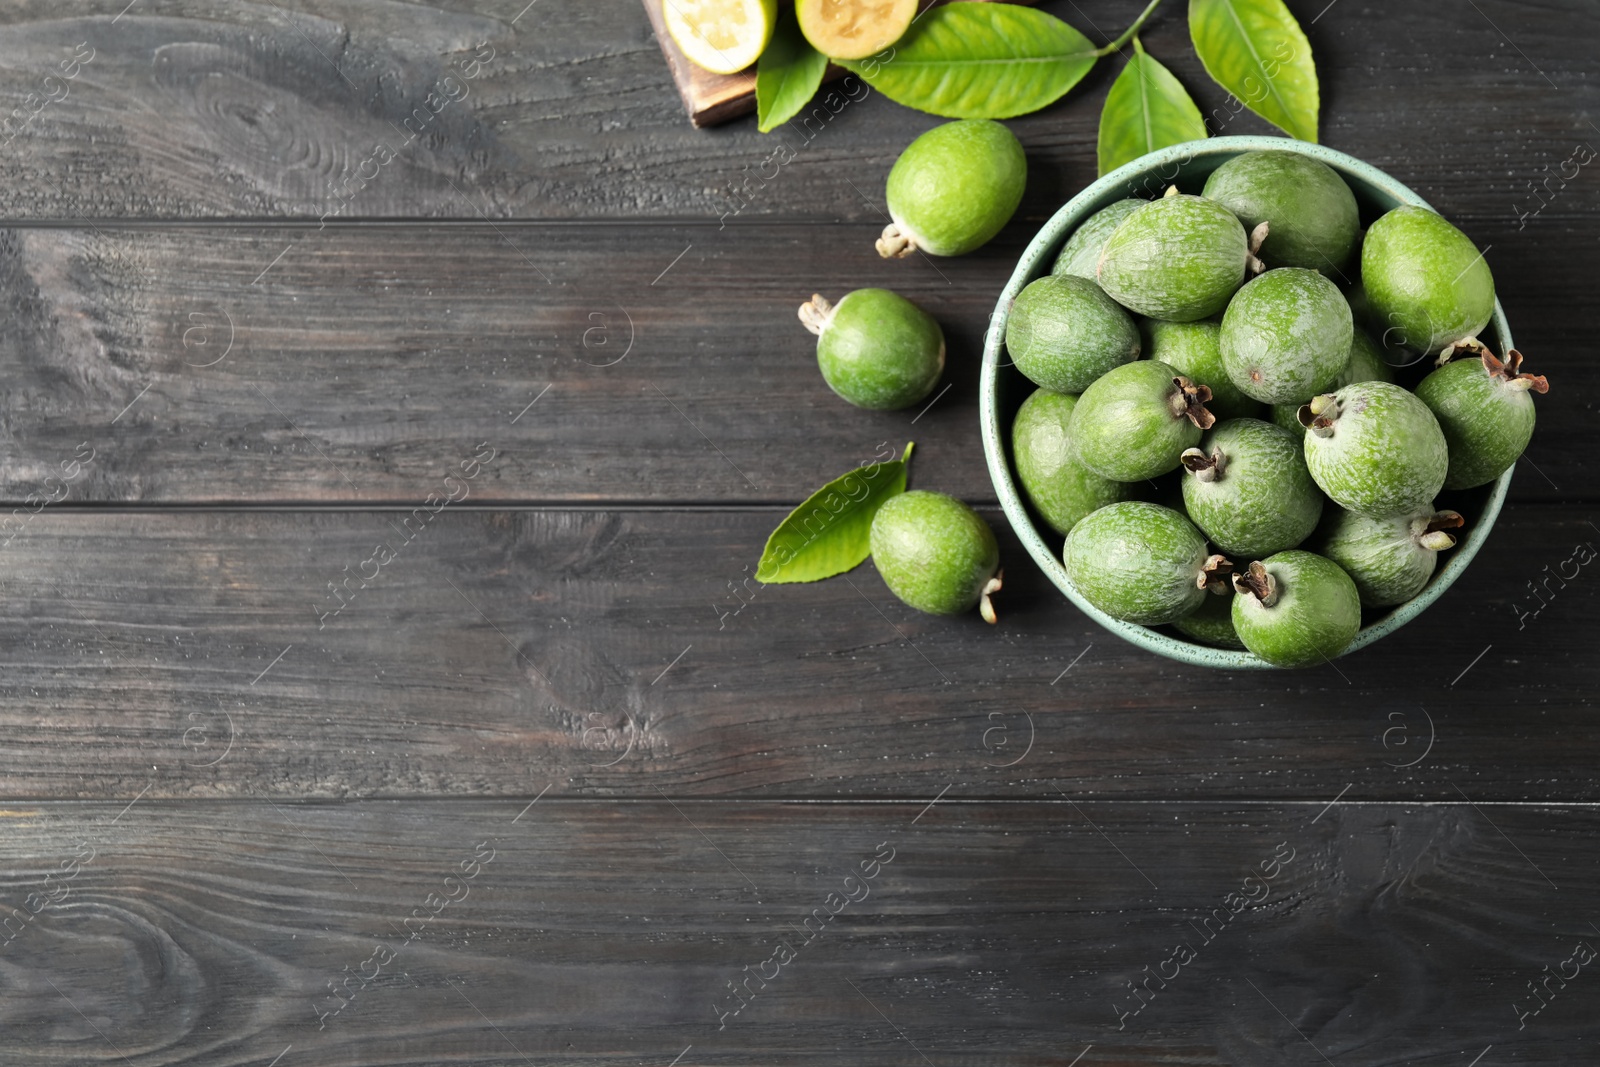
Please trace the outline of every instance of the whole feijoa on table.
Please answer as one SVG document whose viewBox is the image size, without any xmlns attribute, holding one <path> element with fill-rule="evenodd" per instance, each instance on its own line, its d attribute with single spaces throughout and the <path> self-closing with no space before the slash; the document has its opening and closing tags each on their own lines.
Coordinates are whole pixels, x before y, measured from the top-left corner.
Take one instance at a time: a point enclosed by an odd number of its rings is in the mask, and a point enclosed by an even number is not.
<svg viewBox="0 0 1600 1067">
<path fill-rule="evenodd" d="M 1133 211 L 1146 205 L 1148 200 L 1130 198 L 1117 201 L 1098 211 L 1080 224 L 1067 241 L 1053 264 L 1051 273 L 1058 275 L 1073 275 L 1094 279 L 1105 242 L 1120 223 Z"/>
<path fill-rule="evenodd" d="M 1414 512 L 1429 506 L 1444 484 L 1448 463 L 1446 440 L 1434 415 L 1416 395 L 1399 386 L 1382 382 L 1361 382 L 1315 397 L 1301 409 L 1300 419 L 1308 431 L 1304 439 L 1305 458 L 1312 477 L 1325 494 L 1342 508 L 1374 517 Z"/>
<path fill-rule="evenodd" d="M 1493 276 L 1484 258 L 1467 236 L 1433 210 L 1409 205 L 1396 208 L 1377 219 L 1368 229 L 1361 248 L 1361 281 L 1372 316 L 1383 325 L 1385 342 L 1391 341 L 1415 352 L 1435 353 L 1481 333 L 1492 317 L 1495 295 Z"/>
<path fill-rule="evenodd" d="M 1104 244 L 1096 273 L 1100 286 L 1118 303 L 1145 316 L 1172 321 L 1194 321 L 1220 313 L 1244 280 L 1252 262 L 1248 236 L 1235 214 L 1215 201 L 1175 192 L 1175 186 L 1168 195 L 1134 210 L 1119 224 Z"/>
<path fill-rule="evenodd" d="M 1237 634 L 1248 650 L 1267 662 L 1280 667 L 1309 667 L 1334 658 L 1345 650 L 1360 630 L 1360 600 L 1352 578 L 1333 561 L 1311 552 L 1295 549 L 1274 554 L 1234 574 L 1235 595 L 1232 606 L 1232 619 Z"/>
<path fill-rule="evenodd" d="M 1430 507 L 1419 512 L 1375 518 L 1334 508 L 1315 538 L 1316 550 L 1342 567 L 1354 582 L 1362 605 L 1380 607 L 1402 604 L 1422 591 L 1435 569 L 1438 552 L 1455 546 L 1456 540 L 1447 530 L 1463 526 L 1463 516 L 1451 510 L 1435 511 Z"/>
<path fill-rule="evenodd" d="M 892 410 L 907 407 L 927 397 L 943 372 L 946 346 L 938 322 L 912 302 L 888 290 L 871 288 L 852 291 L 835 304 L 816 294 L 798 310 L 801 322 L 818 337 L 817 357 L 820 370 L 830 388 L 849 403 L 872 410 Z"/>
<path fill-rule="evenodd" d="M 963 119 L 934 127 L 916 138 L 894 163 L 887 180 L 887 203 L 892 220 L 875 245 L 883 258 L 900 258 L 919 250 L 936 256 L 955 256 L 973 251 L 995 236 L 1016 211 L 1025 188 L 1027 163 L 1021 144 L 1006 126 L 989 119 Z"/>
<path fill-rule="evenodd" d="M 1212 395 L 1205 405 L 1217 420 L 1259 416 L 1263 405 L 1239 390 L 1227 376 L 1220 350 L 1220 323 L 1212 320 L 1179 323 L 1145 318 L 1140 322 L 1146 357 L 1165 363 L 1193 382 L 1206 384 Z"/>
<path fill-rule="evenodd" d="M 1300 268 L 1279 268 L 1265 272 L 1249 282 L 1231 299 L 1223 316 L 1219 341 L 1222 358 L 1230 380 L 1240 391 L 1257 400 L 1275 404 L 1302 399 L 1326 389 L 1348 364 L 1354 332 L 1349 304 L 1335 285 L 1317 271 Z"/>
<path fill-rule="evenodd" d="M 1186 513 L 1220 551 L 1235 559 L 1256 560 L 1299 545 L 1316 527 L 1322 513 L 1324 497 L 1309 475 L 1300 437 L 1264 421 L 1242 418 L 1216 424 L 1202 436 L 1198 446 L 1183 453 L 1182 463 L 1187 472 L 1182 489 Z"/>
<path fill-rule="evenodd" d="M 1054 391 L 1077 394 L 1113 367 L 1138 359 L 1141 349 L 1140 333 L 1131 316 L 1092 280 L 1075 276 L 1046 275 L 1029 283 L 1014 299 L 1006 324 L 1006 347 L 1017 368 L 1036 384 Z"/>
<path fill-rule="evenodd" d="M 1224 557 L 1210 553 L 1203 535 L 1185 516 L 1171 509 L 1141 501 L 1126 501 L 1102 507 L 1079 522 L 1067 536 L 1062 558 L 1068 577 L 1082 596 L 1106 614 L 1125 621 L 1150 625 L 1172 622 L 1195 611 L 1206 597 L 1209 584 L 1225 580 L 1232 566 Z"/>
<path fill-rule="evenodd" d="M 1202 432 L 1216 421 L 1205 406 L 1211 391 L 1178 374 L 1172 367 L 1152 359 L 1118 365 L 1091 384 L 1081 395 L 1069 419 L 1068 433 L 1080 463 L 1101 476 L 1126 483 L 1151 478 L 1177 468 L 1183 451 L 1196 445 Z"/>
<path fill-rule="evenodd" d="M 1359 231 L 1358 207 L 1351 189 L 1330 166 L 1303 154 L 1281 151 L 1246 152 L 1222 164 L 1206 181 L 1202 194 L 1234 211 L 1248 232 L 1265 223 L 1269 231 L 1256 253 L 1267 268 L 1294 267 L 1316 270 L 1333 280 L 1341 277 L 1357 246 Z"/>
<path fill-rule="evenodd" d="M 1377 344 L 1358 323 L 1354 329 L 1349 359 L 1345 368 L 1324 391 L 1334 391 L 1346 385 L 1367 381 L 1394 382 L 1394 373 Z M 1271 422 L 1299 436 L 1306 431 L 1299 421 L 1299 409 L 1309 400 L 1309 396 L 1300 400 L 1284 404 L 1274 404 L 1271 409 Z"/>
<path fill-rule="evenodd" d="M 914 489 L 891 497 L 880 506 L 873 519 L 869 537 L 871 557 L 889 589 L 908 606 L 934 615 L 957 615 L 978 606 L 986 622 L 996 622 L 990 596 L 1000 588 L 998 545 L 990 527 L 970 506 L 945 494 Z"/>
<path fill-rule="evenodd" d="M 1430 373 L 1416 388 L 1416 394 L 1437 418 L 1447 443 L 1449 460 L 1444 486 L 1448 489 L 1467 489 L 1491 482 L 1517 461 L 1531 439 L 1536 415 L 1530 392 L 1548 392 L 1546 378 L 1521 372 L 1522 354 L 1512 349 L 1503 364 L 1482 344 L 1457 349 L 1468 357 L 1451 362 Z"/>
<path fill-rule="evenodd" d="M 1025 496 L 1055 532 L 1065 536 L 1080 519 L 1105 506 L 1128 498 L 1129 485 L 1103 477 L 1083 466 L 1077 459 L 1069 437 L 1068 422 L 1078 397 L 1039 388 L 1024 401 L 1013 420 L 1011 442 L 1016 472 Z"/>
</svg>

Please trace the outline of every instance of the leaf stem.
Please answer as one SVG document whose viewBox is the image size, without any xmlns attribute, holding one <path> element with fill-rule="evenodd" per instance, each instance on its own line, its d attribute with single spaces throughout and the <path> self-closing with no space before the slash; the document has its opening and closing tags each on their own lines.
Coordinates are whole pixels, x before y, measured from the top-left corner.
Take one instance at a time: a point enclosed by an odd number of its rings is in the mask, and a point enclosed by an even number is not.
<svg viewBox="0 0 1600 1067">
<path fill-rule="evenodd" d="M 1103 57 L 1120 51 L 1122 47 L 1140 31 L 1148 18 L 1160 4 L 1162 0 L 1151 0 L 1132 25 L 1117 39 L 1092 53 L 1097 57 Z"/>
</svg>

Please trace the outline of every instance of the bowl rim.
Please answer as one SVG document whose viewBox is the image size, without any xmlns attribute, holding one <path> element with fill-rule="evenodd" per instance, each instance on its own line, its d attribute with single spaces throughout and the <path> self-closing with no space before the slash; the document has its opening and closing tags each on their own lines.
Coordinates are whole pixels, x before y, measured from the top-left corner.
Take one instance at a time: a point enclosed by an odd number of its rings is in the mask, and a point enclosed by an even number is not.
<svg viewBox="0 0 1600 1067">
<path fill-rule="evenodd" d="M 1356 181 L 1397 201 L 1434 210 L 1431 204 L 1401 182 L 1368 163 L 1334 149 L 1282 136 L 1218 136 L 1162 148 L 1118 168 L 1089 184 L 1054 213 L 1027 246 L 1000 295 L 986 331 L 980 381 L 980 424 L 986 463 L 1001 506 L 1016 536 L 1042 571 L 1073 604 L 1106 629 L 1144 649 L 1188 664 L 1226 669 L 1275 669 L 1252 653 L 1204 645 L 1113 618 L 1086 601 L 1072 586 L 1059 556 L 1039 533 L 1015 482 L 1008 457 L 1009 427 L 999 426 L 998 386 L 1007 317 L 1013 299 L 1028 282 L 1049 271 L 1049 261 L 1073 230 L 1118 187 L 1149 180 L 1158 167 L 1177 166 L 1161 183 L 1177 178 L 1185 166 L 1204 156 L 1236 156 L 1245 152 L 1271 150 L 1295 152 L 1326 163 L 1347 181 Z M 1514 463 L 1496 480 L 1476 522 L 1416 596 L 1365 626 L 1339 656 L 1350 654 L 1393 632 L 1425 610 L 1459 577 L 1485 543 L 1503 506 L 1515 467 Z M 1515 346 L 1497 296 L 1491 322 L 1502 352 Z"/>
</svg>

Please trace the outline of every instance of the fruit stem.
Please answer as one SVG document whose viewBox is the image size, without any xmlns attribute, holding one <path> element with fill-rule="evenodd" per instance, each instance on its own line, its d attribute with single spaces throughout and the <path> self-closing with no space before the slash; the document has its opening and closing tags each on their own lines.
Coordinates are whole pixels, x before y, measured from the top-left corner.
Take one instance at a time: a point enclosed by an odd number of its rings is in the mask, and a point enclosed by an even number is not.
<svg viewBox="0 0 1600 1067">
<path fill-rule="evenodd" d="M 1225 594 L 1227 581 L 1233 576 L 1234 564 L 1220 553 L 1209 556 L 1198 573 L 1196 581 L 1197 588 L 1205 589 L 1214 594 L 1221 595 Z"/>
<path fill-rule="evenodd" d="M 1233 584 L 1236 592 L 1240 595 L 1254 595 L 1263 607 L 1272 607 L 1278 599 L 1277 583 L 1260 561 L 1254 561 L 1249 566 L 1246 572 L 1233 574 Z"/>
<path fill-rule="evenodd" d="M 1197 385 L 1185 377 L 1177 376 L 1172 379 L 1175 390 L 1169 397 L 1169 410 L 1174 418 L 1188 417 L 1201 430 L 1209 429 L 1215 422 L 1215 416 L 1205 408 L 1204 404 L 1212 399 L 1211 389 L 1205 385 Z"/>
<path fill-rule="evenodd" d="M 1334 432 L 1333 426 L 1339 414 L 1339 407 L 1335 396 L 1331 394 L 1324 394 L 1314 397 L 1297 411 L 1297 421 L 1306 429 L 1320 437 L 1332 437 Z"/>
<path fill-rule="evenodd" d="M 814 294 L 810 300 L 799 308 L 798 316 L 803 325 L 813 334 L 820 336 L 828 326 L 834 313 L 835 306 L 823 296 Z"/>
<path fill-rule="evenodd" d="M 1519 372 L 1523 357 L 1519 350 L 1511 349 L 1505 362 L 1501 363 L 1487 347 L 1482 347 L 1481 360 L 1490 377 L 1502 383 L 1508 389 L 1519 391 L 1531 390 L 1543 394 L 1548 392 L 1548 382 L 1544 376 L 1537 376 Z"/>
<path fill-rule="evenodd" d="M 1184 451 L 1180 458 L 1181 464 L 1201 482 L 1208 483 L 1218 480 L 1224 472 L 1227 457 L 1219 448 L 1215 448 L 1209 458 L 1200 448 L 1191 448 Z"/>
<path fill-rule="evenodd" d="M 1117 52 L 1140 31 L 1148 18 L 1160 4 L 1162 0 L 1152 0 L 1130 27 L 1117 39 L 1097 50 L 1092 54 L 1097 57 L 1103 57 Z"/>
<path fill-rule="evenodd" d="M 999 591 L 1003 584 L 1003 569 L 1001 569 L 983 587 L 980 598 L 979 609 L 981 617 L 988 623 L 992 625 L 998 621 L 991 599 L 991 594 Z"/>
<path fill-rule="evenodd" d="M 1416 520 L 1413 524 L 1413 535 L 1420 547 L 1437 552 L 1454 547 L 1456 540 L 1447 530 L 1462 527 L 1465 519 L 1459 513 L 1449 510 L 1443 510 L 1430 516 Z"/>
<path fill-rule="evenodd" d="M 1251 231 L 1248 240 L 1247 267 L 1252 275 L 1259 274 L 1265 270 L 1265 264 L 1258 256 L 1260 249 L 1269 235 L 1270 231 L 1269 221 L 1264 220 Z"/>
<path fill-rule="evenodd" d="M 903 232 L 899 224 L 891 222 L 884 229 L 881 236 L 875 243 L 875 247 L 882 258 L 904 258 L 917 249 L 916 243 L 911 236 Z"/>
</svg>

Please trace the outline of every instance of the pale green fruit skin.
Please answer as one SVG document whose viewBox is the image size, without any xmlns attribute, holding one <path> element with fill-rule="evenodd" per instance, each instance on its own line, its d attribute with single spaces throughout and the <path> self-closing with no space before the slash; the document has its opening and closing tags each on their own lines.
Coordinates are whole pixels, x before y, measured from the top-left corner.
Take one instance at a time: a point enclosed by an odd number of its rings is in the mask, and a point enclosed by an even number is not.
<svg viewBox="0 0 1600 1067">
<path fill-rule="evenodd" d="M 1333 280 L 1341 277 L 1356 247 L 1359 231 L 1358 207 L 1351 189 L 1335 171 L 1322 162 L 1296 153 L 1275 151 L 1245 153 L 1225 163 L 1209 176 L 1202 194 L 1236 213 L 1247 232 L 1265 220 L 1270 232 L 1257 254 L 1269 268 L 1296 267 L 1316 270 Z"/>
<path fill-rule="evenodd" d="M 1416 388 L 1416 394 L 1434 414 L 1444 434 L 1450 458 L 1444 485 L 1446 489 L 1466 489 L 1492 482 L 1517 461 L 1531 439 L 1536 421 L 1535 404 L 1528 390 L 1511 388 L 1491 377 L 1479 359 L 1462 359 L 1431 372 Z"/>
<path fill-rule="evenodd" d="M 1394 370 L 1383 357 L 1381 350 L 1364 329 L 1358 325 L 1354 328 L 1349 361 L 1344 369 L 1326 389 L 1336 390 L 1346 385 L 1368 381 L 1394 382 Z M 1310 399 L 1309 395 L 1298 402 L 1272 405 L 1271 422 L 1298 435 L 1304 432 L 1304 427 L 1298 422 L 1298 410 Z"/>
<path fill-rule="evenodd" d="M 1324 498 L 1307 469 L 1300 437 L 1257 419 L 1238 419 L 1216 424 L 1202 436 L 1199 447 L 1208 457 L 1217 449 L 1226 457 L 1222 473 L 1213 481 L 1204 481 L 1193 472 L 1186 472 L 1182 485 L 1186 514 L 1224 554 L 1235 560 L 1255 560 L 1299 545 L 1316 527 L 1322 512 Z"/>
<path fill-rule="evenodd" d="M 1067 241 L 1052 267 L 1052 274 L 1079 276 L 1095 280 L 1100 256 L 1106 241 L 1122 221 L 1136 209 L 1149 202 L 1135 197 L 1114 202 L 1096 213 L 1079 225 Z"/>
<path fill-rule="evenodd" d="M 1213 397 L 1205 406 L 1220 421 L 1234 418 L 1259 416 L 1263 404 L 1241 392 L 1227 376 L 1220 350 L 1220 323 L 1211 320 L 1183 323 L 1146 319 L 1141 322 L 1147 357 L 1167 364 L 1195 383 L 1208 385 Z"/>
<path fill-rule="evenodd" d="M 1083 277 L 1047 275 L 1031 282 L 1016 297 L 1007 317 L 1006 344 L 1016 368 L 1036 384 L 1057 392 L 1078 394 L 1111 368 L 1138 359 L 1142 342 L 1135 322 L 1124 309 L 1103 292 L 1095 282 Z"/>
<path fill-rule="evenodd" d="M 1230 380 L 1243 393 L 1268 404 L 1287 403 L 1326 390 L 1348 364 L 1353 338 L 1353 322 L 1349 305 L 1337 287 L 1316 271 L 1299 268 L 1280 268 L 1263 273 L 1248 283 L 1231 300 L 1223 317 L 1220 336 L 1221 355 Z"/>
<path fill-rule="evenodd" d="M 1390 211 L 1372 224 L 1363 241 L 1361 256 L 1361 282 L 1384 343 L 1393 342 L 1413 351 L 1435 353 L 1464 338 L 1478 335 L 1487 325 L 1493 313 L 1495 293 L 1491 269 L 1470 239 L 1436 212 L 1416 206 L 1403 206 Z"/>
<path fill-rule="evenodd" d="M 1167 401 L 1178 389 L 1173 383 L 1178 371 L 1159 361 L 1143 360 L 1118 366 L 1095 381 L 1082 393 L 1069 421 L 1068 432 L 1080 463 L 1101 476 L 1123 482 L 1138 482 L 1176 469 L 1183 451 L 1198 442 L 1201 431 L 1186 417 L 1173 415 Z"/>
<path fill-rule="evenodd" d="M 1102 477 L 1082 466 L 1076 458 L 1067 432 L 1068 420 L 1078 398 L 1042 389 L 1036 391 L 1020 406 L 1012 426 L 1012 448 L 1015 469 L 1025 496 L 1055 532 L 1065 536 L 1078 521 L 1102 507 L 1128 498 L 1129 485 Z"/>
<path fill-rule="evenodd" d="M 1237 217 L 1224 206 L 1197 196 L 1177 195 L 1152 201 L 1129 214 L 1105 242 L 1096 274 L 1102 288 L 1121 305 L 1148 317 L 1171 321 L 1194 321 L 1220 313 L 1246 277 L 1249 239 Z"/>
<path fill-rule="evenodd" d="M 887 202 L 893 221 L 922 250 L 932 255 L 953 256 L 970 252 L 991 240 L 1013 215 L 1023 195 L 1028 165 L 1021 145 L 1009 129 L 996 121 L 967 119 L 951 122 L 932 128 L 915 139 L 895 162 L 887 180 Z"/>
<path fill-rule="evenodd" d="M 988 524 L 969 506 L 947 495 L 913 489 L 884 501 L 874 517 L 870 532 L 870 549 L 876 567 L 891 591 L 910 607 L 934 615 L 957 615 L 976 607 L 985 585 L 999 567 L 998 544 Z"/>
<path fill-rule="evenodd" d="M 1319 531 L 1315 543 L 1316 550 L 1342 567 L 1355 584 L 1361 603 L 1371 607 L 1394 606 L 1409 600 L 1422 591 L 1435 569 L 1438 552 L 1421 546 L 1417 539 L 1435 513 L 1431 506 L 1416 513 L 1373 518 L 1335 508 Z"/>
<path fill-rule="evenodd" d="M 830 389 L 851 404 L 871 410 L 896 410 L 925 400 L 942 374 L 945 362 L 945 343 L 939 324 L 923 310 L 901 296 L 884 289 L 860 289 L 847 294 L 837 304 L 816 345 L 819 368 Z"/>
<path fill-rule="evenodd" d="M 1068 535 L 1062 556 L 1066 572 L 1079 594 L 1106 614 L 1125 621 L 1148 625 L 1172 622 L 1194 611 L 1208 593 L 1196 583 L 1208 556 L 1205 539 L 1190 521 L 1174 510 L 1141 501 L 1127 501 L 1103 507 L 1078 523 Z"/>
<path fill-rule="evenodd" d="M 1340 410 L 1328 437 L 1309 430 L 1304 438 L 1305 456 L 1311 475 L 1323 492 L 1343 509 L 1375 517 L 1414 512 L 1428 506 L 1444 485 L 1448 461 L 1446 439 L 1431 411 L 1416 395 L 1398 386 L 1382 382 L 1363 382 L 1346 386 L 1333 393 Z"/>
<path fill-rule="evenodd" d="M 1231 613 L 1235 630 L 1249 651 L 1275 666 L 1290 668 L 1315 666 L 1336 657 L 1349 645 L 1360 629 L 1360 601 L 1354 582 L 1337 564 L 1319 555 L 1300 550 L 1289 550 L 1260 561 L 1277 582 L 1278 600 L 1270 607 L 1264 607 L 1254 595 L 1235 594 Z"/>
<path fill-rule="evenodd" d="M 1234 595 L 1231 591 L 1224 595 L 1206 595 L 1201 604 L 1195 611 L 1174 621 L 1173 626 L 1187 636 L 1211 646 L 1243 651 L 1245 647 L 1234 628 L 1232 620 L 1232 602 Z"/>
</svg>

